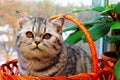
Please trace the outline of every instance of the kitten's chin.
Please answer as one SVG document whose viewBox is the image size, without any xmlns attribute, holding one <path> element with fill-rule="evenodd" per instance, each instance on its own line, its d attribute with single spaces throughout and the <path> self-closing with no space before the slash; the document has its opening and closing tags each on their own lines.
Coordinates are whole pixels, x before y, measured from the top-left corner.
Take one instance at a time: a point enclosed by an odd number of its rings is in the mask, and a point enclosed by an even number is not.
<svg viewBox="0 0 120 80">
<path fill-rule="evenodd" d="M 42 50 L 38 49 L 40 48 L 36 48 L 32 50 L 31 51 L 35 54 L 42 54 L 43 53 Z"/>
</svg>

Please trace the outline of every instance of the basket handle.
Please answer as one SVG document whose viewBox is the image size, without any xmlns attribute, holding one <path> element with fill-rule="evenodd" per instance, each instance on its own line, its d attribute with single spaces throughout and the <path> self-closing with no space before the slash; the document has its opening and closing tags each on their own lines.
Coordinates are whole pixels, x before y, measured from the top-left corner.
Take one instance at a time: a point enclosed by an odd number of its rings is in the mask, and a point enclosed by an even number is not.
<svg viewBox="0 0 120 80">
<path fill-rule="evenodd" d="M 97 53 L 95 45 L 91 36 L 87 29 L 85 27 L 80 21 L 69 15 L 59 14 L 61 15 L 55 15 L 49 18 L 49 20 L 52 20 L 61 16 L 62 16 L 66 17 L 64 18 L 71 21 L 77 25 L 79 27 L 80 31 L 81 29 L 84 34 L 88 42 L 91 53 L 92 57 L 92 63 L 93 61 L 92 65 L 94 74 L 95 72 L 96 74 L 99 69 L 98 64 L 98 62 Z"/>
</svg>

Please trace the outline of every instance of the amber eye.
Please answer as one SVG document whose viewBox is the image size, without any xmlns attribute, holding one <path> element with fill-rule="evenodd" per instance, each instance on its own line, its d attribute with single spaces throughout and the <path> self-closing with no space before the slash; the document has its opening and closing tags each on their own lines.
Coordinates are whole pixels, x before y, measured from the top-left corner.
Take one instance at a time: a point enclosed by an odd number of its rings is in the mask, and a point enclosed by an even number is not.
<svg viewBox="0 0 120 80">
<path fill-rule="evenodd" d="M 33 33 L 29 31 L 27 33 L 26 31 L 26 36 L 29 38 L 33 38 Z"/>
<path fill-rule="evenodd" d="M 52 35 L 48 33 L 47 33 L 42 37 L 45 39 L 50 39 Z"/>
</svg>

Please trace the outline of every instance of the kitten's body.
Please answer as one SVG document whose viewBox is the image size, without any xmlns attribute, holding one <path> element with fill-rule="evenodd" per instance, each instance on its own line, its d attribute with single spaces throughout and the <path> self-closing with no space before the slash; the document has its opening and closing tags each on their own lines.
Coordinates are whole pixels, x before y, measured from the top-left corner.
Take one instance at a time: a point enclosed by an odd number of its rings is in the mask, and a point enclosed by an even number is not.
<svg viewBox="0 0 120 80">
<path fill-rule="evenodd" d="M 19 73 L 22 75 L 39 76 L 55 76 L 62 75 L 67 76 L 77 74 L 83 72 L 91 72 L 92 68 L 91 67 L 91 61 L 89 57 L 87 55 L 81 48 L 70 45 L 66 45 L 63 43 L 62 32 L 62 25 L 64 20 L 63 18 L 59 18 L 52 21 L 47 20 L 42 18 L 35 18 L 29 19 L 22 14 L 23 13 L 18 13 L 18 18 L 19 27 L 20 27 L 17 32 L 16 43 L 18 54 L 19 69 Z"/>
</svg>

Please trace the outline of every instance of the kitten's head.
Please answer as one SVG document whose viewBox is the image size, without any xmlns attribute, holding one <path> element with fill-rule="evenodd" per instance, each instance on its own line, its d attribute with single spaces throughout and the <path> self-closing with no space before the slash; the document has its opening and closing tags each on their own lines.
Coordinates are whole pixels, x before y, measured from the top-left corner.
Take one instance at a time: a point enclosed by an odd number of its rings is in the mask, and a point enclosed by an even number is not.
<svg viewBox="0 0 120 80">
<path fill-rule="evenodd" d="M 60 52 L 63 46 L 62 47 L 63 43 L 63 39 L 61 33 L 62 35 L 62 28 L 64 20 L 64 17 L 60 17 L 56 19 L 52 20 L 50 20 L 42 18 L 34 17 L 35 18 L 30 18 L 26 17 L 23 13 L 19 12 L 17 13 L 18 17 L 18 30 L 16 36 L 16 45 L 18 52 L 19 53 L 25 55 L 29 57 L 48 57 L 53 56 L 53 57 Z"/>
</svg>

